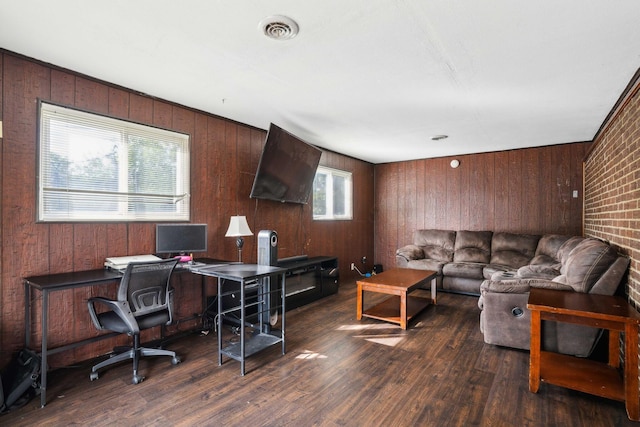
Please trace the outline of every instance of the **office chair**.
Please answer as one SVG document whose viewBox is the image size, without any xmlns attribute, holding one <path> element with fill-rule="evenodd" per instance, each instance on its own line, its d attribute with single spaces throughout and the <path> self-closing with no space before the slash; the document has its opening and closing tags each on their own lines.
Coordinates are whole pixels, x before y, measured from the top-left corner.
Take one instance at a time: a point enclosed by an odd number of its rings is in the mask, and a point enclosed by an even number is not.
<svg viewBox="0 0 640 427">
<path fill-rule="evenodd" d="M 138 366 L 140 357 L 149 356 L 171 356 L 173 366 L 181 362 L 175 352 L 156 348 L 145 348 L 140 346 L 140 331 L 161 325 L 169 325 L 172 321 L 173 291 L 169 284 L 171 275 L 178 261 L 177 259 L 164 260 L 148 262 L 132 262 L 128 264 L 121 281 L 117 295 L 117 301 L 101 297 L 93 297 L 88 300 L 89 313 L 96 328 L 100 330 L 108 330 L 133 336 L 133 347 L 111 357 L 92 367 L 90 377 L 92 381 L 98 378 L 98 369 L 129 359 L 133 359 L 133 384 L 139 383 L 145 378 L 138 374 Z M 107 307 L 108 311 L 97 313 L 96 305 L 102 305 Z"/>
</svg>

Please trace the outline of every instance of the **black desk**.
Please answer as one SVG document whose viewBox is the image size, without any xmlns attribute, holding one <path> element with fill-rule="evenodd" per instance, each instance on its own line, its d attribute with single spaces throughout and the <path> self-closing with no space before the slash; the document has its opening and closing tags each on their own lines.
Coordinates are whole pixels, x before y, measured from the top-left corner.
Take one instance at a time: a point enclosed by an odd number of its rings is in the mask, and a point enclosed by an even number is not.
<svg viewBox="0 0 640 427">
<path fill-rule="evenodd" d="M 218 321 L 217 326 L 218 334 L 218 363 L 222 366 L 222 357 L 225 355 L 240 362 L 241 368 L 241 375 L 245 375 L 245 358 L 275 344 L 281 343 L 282 349 L 282 354 L 285 354 L 285 275 L 286 269 L 272 266 L 245 264 L 237 264 L 218 267 L 206 267 L 193 270 L 194 273 L 218 278 Z M 222 342 L 222 318 L 224 314 L 233 311 L 240 311 L 240 342 L 223 347 Z M 223 284 L 225 280 L 239 282 L 240 300 L 238 306 L 223 310 L 221 297 L 224 295 Z M 259 333 L 249 339 L 245 339 L 245 310 L 248 305 L 254 305 L 258 307 Z M 263 314 L 269 315 L 274 308 L 281 308 L 281 327 L 279 331 L 271 329 L 269 323 L 264 320 Z M 248 286 L 259 286 L 255 302 L 247 303 L 245 291 Z M 281 288 L 271 285 L 270 278 L 281 276 Z M 272 296 L 280 294 L 281 301 L 279 305 L 272 305 Z"/>
<path fill-rule="evenodd" d="M 91 286 L 121 281 L 122 273 L 104 269 L 94 270 L 28 277 L 24 279 L 25 301 L 25 346 L 30 349 L 31 339 L 31 305 L 32 293 L 36 290 L 42 292 L 41 325 L 42 336 L 41 341 L 41 384 L 40 389 L 41 407 L 45 407 L 46 401 L 47 375 L 47 360 L 48 354 L 53 354 L 103 339 L 117 334 L 112 333 L 90 338 L 54 349 L 48 349 L 47 337 L 48 333 L 48 311 L 49 293 L 73 288 Z"/>
<path fill-rule="evenodd" d="M 42 292 L 41 325 L 42 336 L 41 343 L 41 384 L 40 388 L 41 398 L 41 407 L 45 407 L 46 401 L 47 375 L 47 361 L 48 355 L 71 349 L 117 335 L 117 333 L 107 333 L 52 349 L 48 348 L 48 313 L 49 294 L 52 292 L 81 287 L 87 287 L 121 281 L 122 273 L 106 269 L 91 270 L 45 275 L 28 277 L 23 279 L 25 295 L 25 347 L 30 348 L 31 344 L 31 302 L 33 294 L 36 290 Z M 205 258 L 195 260 L 209 264 L 223 264 L 229 262 Z M 173 273 L 190 272 L 189 268 L 175 269 Z M 203 276 L 202 285 L 203 298 L 205 294 L 205 281 Z M 206 303 L 205 297 L 202 304 Z"/>
</svg>

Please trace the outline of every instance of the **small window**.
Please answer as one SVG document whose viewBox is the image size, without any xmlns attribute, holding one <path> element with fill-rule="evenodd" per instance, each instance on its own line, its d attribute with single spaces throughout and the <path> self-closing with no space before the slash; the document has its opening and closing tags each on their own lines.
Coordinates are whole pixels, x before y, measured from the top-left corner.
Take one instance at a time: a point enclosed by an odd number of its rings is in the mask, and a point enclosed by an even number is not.
<svg viewBox="0 0 640 427">
<path fill-rule="evenodd" d="M 189 136 L 184 134 L 41 102 L 38 153 L 38 220 L 48 222 L 115 221 L 170 221 L 190 219 L 189 175 Z"/>
<path fill-rule="evenodd" d="M 348 220 L 352 219 L 352 173 L 320 166 L 319 166 L 316 173 L 313 186 L 313 220 L 329 220 L 333 219 Z"/>
</svg>

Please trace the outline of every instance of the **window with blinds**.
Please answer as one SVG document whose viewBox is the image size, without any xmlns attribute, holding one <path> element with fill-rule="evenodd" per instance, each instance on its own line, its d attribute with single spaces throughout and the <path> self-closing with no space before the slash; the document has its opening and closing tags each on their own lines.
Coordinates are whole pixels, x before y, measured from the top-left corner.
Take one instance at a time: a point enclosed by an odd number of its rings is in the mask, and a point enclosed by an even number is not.
<svg viewBox="0 0 640 427">
<path fill-rule="evenodd" d="M 189 135 L 166 130 L 47 103 L 40 102 L 39 113 L 38 156 L 38 220 L 45 222 L 122 221 L 177 221 L 190 219 L 189 168 Z"/>
</svg>

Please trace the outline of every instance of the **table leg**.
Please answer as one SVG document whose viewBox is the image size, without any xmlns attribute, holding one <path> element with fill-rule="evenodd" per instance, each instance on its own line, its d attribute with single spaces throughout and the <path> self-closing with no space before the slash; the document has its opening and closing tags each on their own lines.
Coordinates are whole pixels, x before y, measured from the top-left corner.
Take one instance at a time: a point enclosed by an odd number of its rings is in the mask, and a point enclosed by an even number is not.
<svg viewBox="0 0 640 427">
<path fill-rule="evenodd" d="M 207 302 L 206 281 L 206 277 L 208 276 L 202 275 L 201 276 L 201 287 L 202 309 L 202 317 L 201 315 L 202 326 L 204 330 L 204 326 L 205 318 L 207 316 L 207 312 L 209 308 Z"/>
<path fill-rule="evenodd" d="M 529 388 L 530 392 L 537 393 L 540 385 L 540 370 L 541 348 L 541 320 L 540 311 L 536 310 L 531 310 L 531 325 L 530 348 L 530 358 L 529 381 Z"/>
<path fill-rule="evenodd" d="M 407 328 L 407 292 L 403 292 L 400 296 L 400 323 L 401 329 L 406 330 Z"/>
<path fill-rule="evenodd" d="M 241 376 L 245 376 L 245 320 L 245 284 L 244 279 L 240 281 L 240 310 L 241 314 L 240 335 L 240 358 L 241 372 Z"/>
<path fill-rule="evenodd" d="M 217 282 L 218 293 L 217 302 L 218 309 L 217 324 L 217 330 L 218 352 L 218 365 L 221 366 L 222 364 L 222 290 L 222 283 L 223 279 L 218 277 Z"/>
<path fill-rule="evenodd" d="M 357 285 L 357 302 L 356 300 L 357 308 L 357 312 L 356 316 L 357 320 L 361 320 L 362 318 L 363 304 L 363 291 L 362 286 L 359 282 Z"/>
<path fill-rule="evenodd" d="M 436 283 L 437 281 L 435 277 L 431 280 L 431 294 L 432 304 L 436 305 Z"/>
<path fill-rule="evenodd" d="M 620 337 L 620 332 L 613 330 L 609 330 L 608 356 L 608 365 L 614 368 L 618 368 L 620 363 L 620 345 L 619 341 Z"/>
<path fill-rule="evenodd" d="M 41 397 L 41 409 L 46 405 L 47 374 L 47 350 L 48 342 L 47 344 L 48 326 L 48 306 L 49 294 L 47 290 L 42 290 L 42 302 L 41 325 L 41 331 L 42 335 L 41 344 L 41 383 L 40 387 Z"/>
<path fill-rule="evenodd" d="M 629 419 L 635 421 L 640 421 L 639 381 L 638 376 L 638 326 L 630 323 L 625 323 L 625 352 L 624 375 L 625 401 L 626 408 Z"/>
<path fill-rule="evenodd" d="M 285 287 L 286 283 L 285 278 L 285 274 L 281 274 L 281 312 L 282 310 L 281 319 L 281 327 L 282 349 L 282 354 L 284 355 L 286 351 L 285 336 L 285 327 L 286 309 L 285 305 L 286 301 L 286 291 Z"/>
<path fill-rule="evenodd" d="M 25 301 L 25 319 L 24 317 L 25 325 L 25 348 L 30 348 L 31 328 L 31 287 L 25 279 L 24 283 Z"/>
</svg>

